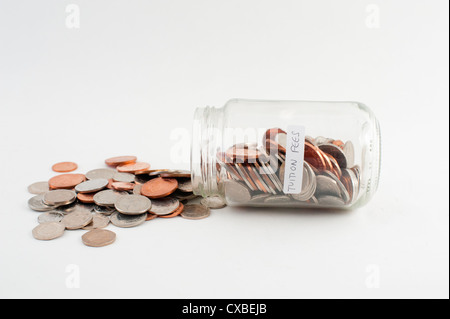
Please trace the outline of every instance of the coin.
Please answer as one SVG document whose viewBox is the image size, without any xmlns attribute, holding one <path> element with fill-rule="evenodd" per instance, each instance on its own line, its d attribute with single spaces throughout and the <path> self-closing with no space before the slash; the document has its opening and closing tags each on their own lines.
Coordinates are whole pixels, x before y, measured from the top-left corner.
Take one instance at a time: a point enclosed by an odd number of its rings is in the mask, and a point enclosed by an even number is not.
<svg viewBox="0 0 450 319">
<path fill-rule="evenodd" d="M 49 191 L 49 186 L 47 181 L 42 181 L 44 182 L 37 182 L 32 184 L 28 186 L 28 191 L 29 193 L 37 195 L 42 194 L 48 191 Z"/>
<path fill-rule="evenodd" d="M 211 197 L 206 197 L 201 200 L 201 204 L 209 208 L 214 209 L 218 209 L 223 208 L 227 205 L 226 204 L 222 197 L 218 196 L 209 196 Z"/>
<path fill-rule="evenodd" d="M 93 247 L 103 247 L 111 244 L 115 242 L 116 238 L 116 234 L 113 232 L 108 230 L 102 229 L 93 229 L 86 233 L 82 236 L 82 241 L 86 246 Z"/>
<path fill-rule="evenodd" d="M 260 152 L 258 149 L 248 148 L 239 148 L 235 146 L 233 146 L 226 151 L 226 157 L 232 159 L 232 162 L 242 163 L 249 162 L 255 162 L 258 157 L 260 156 Z"/>
<path fill-rule="evenodd" d="M 225 196 L 228 199 L 232 202 L 240 203 L 244 203 L 248 202 L 251 198 L 250 192 L 249 192 L 248 188 L 239 182 L 230 180 L 226 180 L 224 183 Z"/>
<path fill-rule="evenodd" d="M 119 172 L 128 173 L 134 173 L 140 171 L 146 170 L 150 168 L 150 164 L 142 162 L 137 162 L 135 163 L 122 165 L 117 167 L 117 169 Z"/>
<path fill-rule="evenodd" d="M 157 215 L 158 217 L 165 218 L 172 218 L 178 216 L 182 213 L 184 209 L 184 205 L 181 203 L 180 203 L 178 208 L 170 214 L 166 215 Z"/>
<path fill-rule="evenodd" d="M 130 215 L 139 215 L 147 212 L 152 208 L 152 203 L 147 197 L 140 195 L 128 195 L 126 196 L 120 196 L 115 203 L 115 207 L 117 211 L 123 214 Z"/>
<path fill-rule="evenodd" d="M 321 205 L 337 207 L 345 205 L 345 203 L 343 199 L 342 198 L 328 195 L 325 195 L 317 197 L 318 203 Z"/>
<path fill-rule="evenodd" d="M 109 206 L 114 207 L 115 204 L 120 194 L 119 192 L 112 190 L 104 190 L 99 192 L 94 195 L 94 203 L 100 206 Z"/>
<path fill-rule="evenodd" d="M 91 212 L 83 211 L 76 211 L 64 216 L 63 220 L 60 222 L 65 225 L 66 229 L 74 230 L 83 228 L 91 222 L 93 218 L 93 214 Z"/>
<path fill-rule="evenodd" d="M 42 212 L 50 211 L 54 209 L 56 207 L 44 204 L 43 200 L 44 194 L 40 194 L 42 195 L 37 195 L 29 199 L 28 204 L 29 208 L 30 208 L 35 211 Z"/>
<path fill-rule="evenodd" d="M 319 145 L 319 149 L 328 154 L 332 156 L 338 163 L 341 169 L 342 168 L 347 168 L 347 160 L 345 154 L 342 149 L 337 146 L 333 144 L 321 144 L 323 145 Z"/>
<path fill-rule="evenodd" d="M 298 194 L 291 194 L 291 197 L 295 200 L 302 201 L 306 201 L 310 199 L 315 193 L 317 188 L 317 179 L 315 174 L 310 165 L 306 162 L 304 162 L 303 176 L 302 181 L 302 185 L 301 192 Z"/>
<path fill-rule="evenodd" d="M 135 183 L 138 184 L 143 184 L 149 181 L 150 179 L 158 177 L 155 175 L 156 176 L 151 176 L 148 174 L 142 174 L 140 175 L 136 175 L 135 178 Z"/>
<path fill-rule="evenodd" d="M 191 175 L 190 171 L 182 170 L 168 170 L 170 171 L 166 171 L 159 173 L 160 177 L 165 178 L 190 178 L 191 176 Z"/>
<path fill-rule="evenodd" d="M 116 211 L 116 212 L 111 215 L 110 220 L 112 224 L 118 227 L 125 228 L 135 227 L 140 225 L 145 222 L 147 217 L 147 213 L 142 214 L 138 215 L 128 215 L 122 214 Z"/>
<path fill-rule="evenodd" d="M 134 189 L 135 185 L 134 183 L 120 182 L 115 182 L 111 184 L 111 185 L 114 190 L 121 191 L 131 191 Z"/>
<path fill-rule="evenodd" d="M 191 192 L 193 191 L 191 179 L 190 178 L 188 179 L 179 179 L 178 182 L 178 189 L 183 192 Z"/>
<path fill-rule="evenodd" d="M 43 197 L 43 200 L 44 204 L 52 206 L 59 206 L 68 205 L 72 203 L 76 200 L 77 196 L 75 192 L 70 190 L 62 189 L 58 189 L 60 190 L 53 190 L 45 193 Z"/>
<path fill-rule="evenodd" d="M 81 193 L 78 193 L 77 196 L 78 200 L 83 203 L 87 203 L 89 204 L 94 203 L 94 199 L 95 193 L 89 193 L 85 194 Z"/>
<path fill-rule="evenodd" d="M 343 202 L 348 203 L 350 199 L 350 196 L 347 190 L 337 176 L 332 173 L 328 171 L 324 171 L 323 174 L 330 177 L 335 181 L 337 185 L 340 190 L 340 197 L 345 201 Z"/>
<path fill-rule="evenodd" d="M 114 157 L 106 159 L 105 162 L 108 166 L 111 166 L 114 167 L 129 164 L 135 163 L 137 161 L 137 157 L 135 156 L 116 156 L 118 157 Z"/>
<path fill-rule="evenodd" d="M 86 180 L 86 176 L 82 174 L 62 174 L 56 176 L 52 178 L 48 181 L 49 187 L 52 189 L 72 189 L 77 185 L 85 181 Z"/>
<path fill-rule="evenodd" d="M 337 197 L 340 197 L 340 189 L 335 180 L 328 176 L 322 175 L 320 175 L 316 177 L 317 185 L 316 193 L 316 197 L 324 195 L 329 195 Z"/>
<path fill-rule="evenodd" d="M 265 199 L 264 198 L 264 203 L 269 204 L 289 204 L 287 203 L 291 202 L 291 197 L 290 197 L 286 195 L 274 195 L 270 196 Z"/>
<path fill-rule="evenodd" d="M 324 170 L 326 169 L 326 165 L 325 160 L 322 153 L 321 153 L 319 148 L 308 142 L 305 142 L 304 159 L 306 162 L 315 168 L 319 170 Z"/>
<path fill-rule="evenodd" d="M 160 177 L 151 180 L 144 184 L 141 189 L 141 194 L 152 199 L 155 199 L 165 197 L 173 193 L 178 187 L 178 180 L 171 178 L 164 178 Z"/>
<path fill-rule="evenodd" d="M 208 217 L 210 214 L 210 210 L 209 208 L 202 205 L 195 204 L 191 204 L 189 205 L 185 205 L 184 208 L 183 212 L 181 214 L 182 217 L 188 219 L 193 219 L 197 220 L 198 219 L 202 219 Z"/>
<path fill-rule="evenodd" d="M 149 221 L 154 219 L 158 217 L 158 215 L 151 213 L 147 213 L 146 221 Z"/>
<path fill-rule="evenodd" d="M 133 188 L 133 194 L 136 195 L 140 195 L 141 193 L 142 184 L 135 184 Z"/>
<path fill-rule="evenodd" d="M 38 223 L 42 224 L 43 223 L 55 222 L 59 222 L 63 219 L 64 215 L 61 213 L 56 211 L 52 211 L 44 213 L 43 213 L 38 216 Z"/>
<path fill-rule="evenodd" d="M 52 166 L 52 170 L 56 172 L 60 172 L 63 173 L 75 171 L 78 167 L 78 166 L 76 163 L 72 162 L 59 162 L 61 163 L 57 163 Z"/>
<path fill-rule="evenodd" d="M 103 206 L 95 205 L 93 209 L 93 211 L 99 214 L 106 215 L 104 216 L 109 216 L 116 212 L 115 208 L 113 207 Z"/>
<path fill-rule="evenodd" d="M 64 225 L 58 222 L 47 222 L 49 223 L 44 223 L 40 224 L 33 229 L 32 233 L 34 238 L 38 240 L 52 240 L 62 236 L 64 233 L 65 229 Z"/>
<path fill-rule="evenodd" d="M 88 230 L 96 229 L 103 228 L 104 228 L 108 226 L 110 222 L 110 220 L 108 216 L 101 214 L 94 214 L 93 217 L 92 221 L 86 226 L 81 229 Z"/>
<path fill-rule="evenodd" d="M 70 214 L 77 211 L 91 212 L 93 209 L 93 205 L 80 203 L 72 203 L 74 204 L 64 206 L 60 206 L 55 209 L 55 210 L 64 214 L 65 215 Z"/>
<path fill-rule="evenodd" d="M 86 173 L 86 178 L 90 180 L 95 179 L 104 179 L 108 180 L 112 179 L 114 175 L 116 172 L 116 170 L 109 168 L 103 168 L 99 169 L 95 169 L 90 171 Z"/>
<path fill-rule="evenodd" d="M 151 207 L 150 212 L 157 215 L 166 215 L 170 214 L 176 210 L 179 206 L 179 200 L 173 197 L 168 197 L 159 199 L 154 199 L 150 202 L 152 203 Z"/>
<path fill-rule="evenodd" d="M 100 179 L 91 179 L 79 184 L 75 187 L 75 191 L 79 193 L 91 193 L 99 191 L 103 189 L 107 186 L 109 182 L 108 179 L 104 179 L 98 178 Z"/>
<path fill-rule="evenodd" d="M 133 183 L 134 183 L 135 179 L 135 175 L 128 173 L 124 173 L 118 172 L 114 174 L 112 178 L 114 181 L 115 182 Z"/>
<path fill-rule="evenodd" d="M 271 196 L 271 194 L 260 194 L 252 196 L 249 202 L 251 204 L 261 203 L 264 202 L 265 199 Z"/>
<path fill-rule="evenodd" d="M 352 142 L 351 141 L 347 141 L 344 145 L 343 147 L 343 151 L 347 160 L 347 167 L 351 167 L 354 166 L 355 154 L 354 146 Z"/>
</svg>

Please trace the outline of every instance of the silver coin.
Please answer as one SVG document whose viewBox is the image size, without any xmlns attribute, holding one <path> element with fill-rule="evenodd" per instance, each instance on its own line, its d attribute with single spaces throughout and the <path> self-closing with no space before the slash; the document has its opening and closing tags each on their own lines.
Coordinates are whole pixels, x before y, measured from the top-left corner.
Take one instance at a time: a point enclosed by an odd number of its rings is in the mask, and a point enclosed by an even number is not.
<svg viewBox="0 0 450 319">
<path fill-rule="evenodd" d="M 353 202 L 358 197 L 359 191 L 359 181 L 358 181 L 356 173 L 353 170 L 349 169 L 344 169 L 342 172 L 344 177 L 346 175 L 350 178 L 351 182 L 349 186 L 351 189 L 349 190 L 349 194 L 351 198 L 350 197 L 349 202 Z"/>
<path fill-rule="evenodd" d="M 93 209 L 93 205 L 91 204 L 78 203 L 80 202 L 69 205 L 57 207 L 55 210 L 64 214 L 65 215 L 72 213 L 76 211 L 82 211 L 91 212 Z"/>
<path fill-rule="evenodd" d="M 229 201 L 239 203 L 245 203 L 251 200 L 251 195 L 248 188 L 246 187 L 241 183 L 236 181 L 230 180 L 226 180 L 224 183 L 225 196 Z"/>
<path fill-rule="evenodd" d="M 60 222 L 64 217 L 65 216 L 61 213 L 56 211 L 49 211 L 51 212 L 46 212 L 39 215 L 38 218 L 38 223 L 42 224 L 43 223 L 56 222 Z"/>
<path fill-rule="evenodd" d="M 260 203 L 264 202 L 265 199 L 271 196 L 270 194 L 259 194 L 252 196 L 251 201 L 250 199 L 249 203 Z"/>
<path fill-rule="evenodd" d="M 183 192 L 193 192 L 192 184 L 191 179 L 187 179 L 187 178 L 185 179 L 178 179 L 178 190 L 182 191 Z"/>
<path fill-rule="evenodd" d="M 93 217 L 92 221 L 86 226 L 81 229 L 86 230 L 88 230 L 104 228 L 108 226 L 110 222 L 110 218 L 108 216 L 101 214 L 94 214 Z"/>
<path fill-rule="evenodd" d="M 37 182 L 32 184 L 28 186 L 28 191 L 29 193 L 37 195 L 42 194 L 49 191 L 49 185 L 47 181 L 42 181 L 44 182 Z"/>
<path fill-rule="evenodd" d="M 209 216 L 210 216 L 210 209 L 207 207 L 202 205 L 196 204 L 192 204 L 190 205 L 185 205 L 182 213 L 180 214 L 182 218 L 188 219 L 192 219 L 196 220 L 205 218 Z"/>
<path fill-rule="evenodd" d="M 28 204 L 29 208 L 30 208 L 35 211 L 42 212 L 50 211 L 56 208 L 53 206 L 44 204 L 43 200 L 44 194 L 40 194 L 42 195 L 37 195 L 29 199 Z"/>
<path fill-rule="evenodd" d="M 270 196 L 265 199 L 264 198 L 264 203 L 269 204 L 269 203 L 280 204 L 286 204 L 290 202 L 291 202 L 291 198 L 289 196 L 283 195 L 272 195 L 274 196 Z"/>
<path fill-rule="evenodd" d="M 74 190 L 79 193 L 91 193 L 99 191 L 105 188 L 109 183 L 110 182 L 106 179 L 91 179 L 77 185 Z"/>
<path fill-rule="evenodd" d="M 337 197 L 340 197 L 341 192 L 339 187 L 333 178 L 324 175 L 320 175 L 316 177 L 317 184 L 316 193 L 315 191 L 316 197 L 325 195 L 329 195 Z"/>
<path fill-rule="evenodd" d="M 333 139 L 324 137 L 323 136 L 319 136 L 315 138 L 315 145 L 319 146 L 323 144 L 331 144 L 333 141 Z"/>
<path fill-rule="evenodd" d="M 151 209 L 152 205 L 152 201 L 148 198 L 144 196 L 140 195 L 129 195 L 127 196 L 120 196 L 115 203 L 115 209 L 119 212 L 123 214 L 130 215 L 139 215 L 147 212 Z"/>
<path fill-rule="evenodd" d="M 226 206 L 227 206 L 223 198 L 219 196 L 209 196 L 211 197 L 206 197 L 201 200 L 201 204 L 211 209 L 220 209 L 225 207 Z"/>
<path fill-rule="evenodd" d="M 316 146 L 317 146 L 316 141 L 313 137 L 309 136 L 305 136 L 305 141 L 310 143 Z"/>
<path fill-rule="evenodd" d="M 107 216 L 113 215 L 112 214 L 116 211 L 114 207 L 103 206 L 95 205 L 93 209 L 94 212 L 100 214 Z"/>
<path fill-rule="evenodd" d="M 315 193 L 317 188 L 317 179 L 315 174 L 310 165 L 306 162 L 304 162 L 303 171 L 301 192 L 298 194 L 291 194 L 291 197 L 295 200 L 302 201 L 306 201 L 310 199 Z"/>
<path fill-rule="evenodd" d="M 328 171 L 323 171 L 323 174 L 330 177 L 335 181 L 337 185 L 340 190 L 340 197 L 345 201 L 343 202 L 348 203 L 350 200 L 350 196 L 347 190 L 338 177 L 332 173 Z"/>
<path fill-rule="evenodd" d="M 311 204 L 315 204 L 315 205 L 319 204 L 319 202 L 315 196 L 312 196 L 309 200 L 309 201 Z"/>
<path fill-rule="evenodd" d="M 355 154 L 354 146 L 352 142 L 350 141 L 348 141 L 344 144 L 343 151 L 347 160 L 347 167 L 351 167 L 354 166 Z"/>
<path fill-rule="evenodd" d="M 32 233 L 34 238 L 40 240 L 52 240 L 62 236 L 64 233 L 65 229 L 64 225 L 58 222 L 50 222 L 48 223 L 44 223 L 40 224 L 33 229 Z"/>
<path fill-rule="evenodd" d="M 113 181 L 118 182 L 132 183 L 135 182 L 135 175 L 133 174 L 127 173 L 117 172 L 112 176 Z"/>
<path fill-rule="evenodd" d="M 257 168 L 252 165 L 248 167 L 248 168 L 252 170 L 257 179 L 262 186 L 262 191 L 268 191 L 273 194 L 277 194 L 276 190 L 269 184 L 265 182 L 265 181 L 259 172 Z"/>
<path fill-rule="evenodd" d="M 95 204 L 101 206 L 107 206 L 114 207 L 115 204 L 120 195 L 123 194 L 113 190 L 104 190 L 95 194 L 93 199 L 94 199 Z"/>
<path fill-rule="evenodd" d="M 116 212 L 111 215 L 110 220 L 112 224 L 118 227 L 125 228 L 135 227 L 140 225 L 144 223 L 145 222 L 147 217 L 147 213 L 142 214 L 138 215 L 125 215 L 118 212 Z"/>
<path fill-rule="evenodd" d="M 61 222 L 66 228 L 71 230 L 83 228 L 91 222 L 93 218 L 93 214 L 91 212 L 83 211 L 76 211 L 64 216 L 63 220 Z"/>
<path fill-rule="evenodd" d="M 328 154 L 332 156 L 338 163 L 341 169 L 342 168 L 347 168 L 347 159 L 345 154 L 343 150 L 337 146 L 333 144 L 321 144 L 320 146 L 319 144 L 319 149 Z"/>
<path fill-rule="evenodd" d="M 152 200 L 152 205 L 150 211 L 150 212 L 155 214 L 158 215 L 166 215 L 170 214 L 176 210 L 179 206 L 180 204 L 178 199 L 174 197 L 167 197 L 165 198 Z"/>
<path fill-rule="evenodd" d="M 135 183 L 138 184 L 144 184 L 150 180 L 150 179 L 155 178 L 159 175 L 150 176 L 149 174 L 140 174 L 135 176 Z"/>
<path fill-rule="evenodd" d="M 317 197 L 318 203 L 321 205 L 337 207 L 340 206 L 344 206 L 345 204 L 344 200 L 342 198 L 328 195 L 325 195 Z"/>
<path fill-rule="evenodd" d="M 192 193 L 186 193 L 175 191 L 171 196 L 176 198 L 180 201 L 189 201 L 193 200 L 197 198 L 199 198 L 199 196 Z"/>
<path fill-rule="evenodd" d="M 136 195 L 141 195 L 142 184 L 136 184 L 133 189 L 133 194 Z"/>
<path fill-rule="evenodd" d="M 109 180 L 113 178 L 114 175 L 117 171 L 114 169 L 104 168 L 100 168 L 102 169 L 95 169 L 88 172 L 85 175 L 87 179 L 105 179 Z"/>
<path fill-rule="evenodd" d="M 76 200 L 77 196 L 75 192 L 71 190 L 60 189 L 58 190 L 54 190 L 47 192 L 43 195 L 43 200 L 44 204 L 48 205 L 59 206 L 68 205 L 72 203 Z"/>
</svg>

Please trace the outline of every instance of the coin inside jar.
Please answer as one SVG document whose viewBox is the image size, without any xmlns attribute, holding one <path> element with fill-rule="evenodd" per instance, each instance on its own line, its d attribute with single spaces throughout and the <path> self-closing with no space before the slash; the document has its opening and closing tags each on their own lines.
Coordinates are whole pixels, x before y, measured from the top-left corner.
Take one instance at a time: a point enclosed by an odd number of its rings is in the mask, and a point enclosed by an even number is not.
<svg viewBox="0 0 450 319">
<path fill-rule="evenodd" d="M 243 185 L 239 182 L 230 180 L 228 180 L 224 182 L 225 192 L 226 197 L 228 197 L 233 201 L 239 203 L 244 203 L 250 201 L 251 197 L 251 195 L 248 189 Z"/>
<path fill-rule="evenodd" d="M 103 189 L 108 185 L 109 181 L 106 179 L 91 179 L 89 180 L 79 184 L 75 187 L 75 191 L 79 193 L 91 193 L 99 191 Z"/>
<path fill-rule="evenodd" d="M 202 205 L 212 209 L 218 209 L 222 208 L 226 206 L 226 204 L 223 199 L 219 196 L 213 196 L 209 197 L 206 197 L 201 200 L 201 203 Z"/>
<path fill-rule="evenodd" d="M 117 211 L 123 214 L 128 215 L 139 215 L 148 212 L 152 206 L 152 202 L 146 197 L 141 195 L 128 195 L 126 196 L 120 196 L 115 203 L 115 207 Z"/>
<path fill-rule="evenodd" d="M 70 190 L 60 189 L 61 190 L 56 190 L 50 191 L 44 194 L 43 199 L 44 204 L 48 205 L 59 206 L 68 205 L 72 203 L 76 200 L 76 196 L 77 196 L 75 192 Z"/>
</svg>

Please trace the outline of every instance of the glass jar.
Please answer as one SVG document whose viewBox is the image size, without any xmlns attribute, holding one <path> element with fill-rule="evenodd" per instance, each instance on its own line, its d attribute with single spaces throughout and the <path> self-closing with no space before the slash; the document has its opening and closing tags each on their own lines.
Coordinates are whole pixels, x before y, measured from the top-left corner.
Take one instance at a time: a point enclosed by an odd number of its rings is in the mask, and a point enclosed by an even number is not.
<svg viewBox="0 0 450 319">
<path fill-rule="evenodd" d="M 372 111 L 363 104 L 355 102 L 275 101 L 232 99 L 222 108 L 206 107 L 196 109 L 194 121 L 191 150 L 191 170 L 194 193 L 203 197 L 220 196 L 231 206 L 312 207 L 353 208 L 367 203 L 376 191 L 378 185 L 380 162 L 380 137 L 379 124 Z"/>
</svg>

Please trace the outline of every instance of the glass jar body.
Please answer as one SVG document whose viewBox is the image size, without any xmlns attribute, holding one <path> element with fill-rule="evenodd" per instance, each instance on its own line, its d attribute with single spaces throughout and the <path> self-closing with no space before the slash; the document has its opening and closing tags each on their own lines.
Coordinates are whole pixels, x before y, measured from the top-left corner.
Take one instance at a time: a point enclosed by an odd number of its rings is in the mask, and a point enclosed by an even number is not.
<svg viewBox="0 0 450 319">
<path fill-rule="evenodd" d="M 372 197 L 378 186 L 380 162 L 380 137 L 379 124 L 371 110 L 359 102 L 329 102 L 252 100 L 232 99 L 222 108 L 198 108 L 195 113 L 191 149 L 191 170 L 194 193 L 205 197 L 218 195 L 223 197 L 228 205 L 282 207 L 315 207 L 352 208 L 366 203 Z"/>
</svg>

